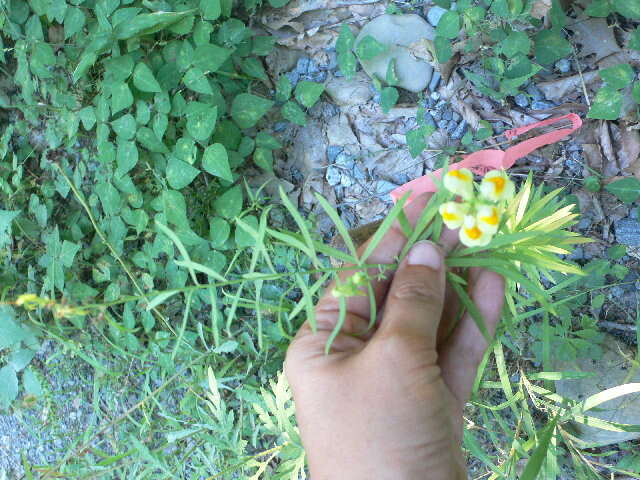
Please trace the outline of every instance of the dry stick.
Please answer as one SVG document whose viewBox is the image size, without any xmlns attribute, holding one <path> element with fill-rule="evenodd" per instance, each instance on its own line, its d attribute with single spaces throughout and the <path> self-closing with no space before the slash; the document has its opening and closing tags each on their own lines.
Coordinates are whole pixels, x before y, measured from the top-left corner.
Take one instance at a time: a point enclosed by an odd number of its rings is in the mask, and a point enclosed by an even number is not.
<svg viewBox="0 0 640 480">
<path fill-rule="evenodd" d="M 70 187 L 76 198 L 85 211 L 94 229 L 100 238 L 107 247 L 112 255 L 118 262 L 121 266 L 142 298 L 149 304 L 149 300 L 148 298 L 136 280 L 133 274 L 115 250 L 97 224 L 89 207 L 86 203 L 75 185 L 71 180 L 64 172 L 62 168 L 59 164 L 55 163 L 61 174 Z M 156 308 L 151 309 L 163 322 L 168 329 L 175 335 L 178 335 L 164 316 Z"/>
<path fill-rule="evenodd" d="M 636 332 L 638 328 L 634 325 L 626 324 L 619 324 L 614 322 L 606 321 L 599 321 L 597 325 L 607 328 L 619 330 L 632 332 Z"/>
<path fill-rule="evenodd" d="M 581 81 L 583 92 L 587 105 L 591 108 L 591 103 L 584 79 L 582 68 L 579 60 L 577 55 L 577 51 L 574 44 L 571 41 L 571 46 L 573 51 L 573 55 L 576 62 L 576 64 Z"/>
</svg>

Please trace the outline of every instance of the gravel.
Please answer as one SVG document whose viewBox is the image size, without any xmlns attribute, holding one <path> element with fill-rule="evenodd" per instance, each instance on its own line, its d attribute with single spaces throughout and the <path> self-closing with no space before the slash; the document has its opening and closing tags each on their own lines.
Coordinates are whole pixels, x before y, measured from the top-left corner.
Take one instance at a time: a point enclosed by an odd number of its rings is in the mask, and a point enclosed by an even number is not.
<svg viewBox="0 0 640 480">
<path fill-rule="evenodd" d="M 640 246 L 640 223 L 637 219 L 629 218 L 625 218 L 615 222 L 615 231 L 616 239 L 619 243 L 631 246 Z"/>
<path fill-rule="evenodd" d="M 554 103 L 548 101 L 536 100 L 531 105 L 531 109 L 534 110 L 545 110 L 550 109 L 555 107 Z"/>
<path fill-rule="evenodd" d="M 526 91 L 534 101 L 540 101 L 545 100 L 545 96 L 543 92 L 534 84 L 530 84 L 527 88 Z"/>
<path fill-rule="evenodd" d="M 441 79 L 441 75 L 439 72 L 435 71 L 434 72 L 428 87 L 429 91 L 433 91 L 437 88 L 439 84 Z"/>
<path fill-rule="evenodd" d="M 524 108 L 528 107 L 529 103 L 529 99 L 527 95 L 523 94 L 519 94 L 514 97 L 515 104 L 516 103 L 519 107 Z"/>
</svg>

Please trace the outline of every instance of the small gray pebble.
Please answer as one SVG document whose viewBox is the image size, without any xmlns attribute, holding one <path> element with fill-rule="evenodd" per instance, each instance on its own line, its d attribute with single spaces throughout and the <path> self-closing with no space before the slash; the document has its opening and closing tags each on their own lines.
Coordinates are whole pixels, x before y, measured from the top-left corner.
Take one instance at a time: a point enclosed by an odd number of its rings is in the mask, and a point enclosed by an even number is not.
<svg viewBox="0 0 640 480">
<path fill-rule="evenodd" d="M 456 123 L 461 121 L 462 120 L 462 116 L 457 112 L 453 112 L 453 114 L 452 118 Z"/>
<path fill-rule="evenodd" d="M 458 124 L 456 128 L 451 135 L 452 139 L 458 140 L 462 138 L 465 134 L 467 129 L 468 123 L 464 120 Z"/>
<path fill-rule="evenodd" d="M 449 121 L 449 125 L 447 127 L 447 132 L 451 135 L 456 131 L 458 126 L 456 122 L 452 121 Z"/>
<path fill-rule="evenodd" d="M 495 134 L 502 134 L 505 130 L 506 132 L 507 128 L 503 122 L 499 121 L 493 124 L 493 129 Z"/>
<path fill-rule="evenodd" d="M 560 59 L 555 65 L 555 67 L 559 72 L 564 73 L 568 73 L 571 69 L 571 62 L 567 59 Z"/>
<path fill-rule="evenodd" d="M 530 84 L 526 89 L 527 94 L 531 95 L 532 100 L 537 101 L 545 100 L 545 96 L 543 92 L 534 84 Z"/>
<path fill-rule="evenodd" d="M 444 112 L 442 118 L 449 121 L 453 119 L 453 113 L 451 110 L 447 110 L 445 111 Z"/>
<path fill-rule="evenodd" d="M 429 91 L 435 91 L 439 84 L 441 79 L 441 75 L 439 72 L 435 71 L 432 76 L 430 83 L 428 87 Z"/>
<path fill-rule="evenodd" d="M 301 57 L 297 62 L 295 71 L 296 71 L 301 74 L 305 74 L 309 71 L 310 67 L 313 62 L 312 61 L 309 57 Z"/>
<path fill-rule="evenodd" d="M 425 112 L 424 118 L 425 124 L 430 125 L 434 127 L 436 127 L 436 122 L 433 116 L 429 112 Z"/>
<path fill-rule="evenodd" d="M 569 255 L 567 257 L 568 260 L 582 260 L 584 257 L 584 252 L 582 247 L 576 247 L 573 252 Z"/>
<path fill-rule="evenodd" d="M 291 83 L 294 88 L 296 86 L 300 79 L 300 74 L 298 71 L 294 70 L 295 71 L 288 72 L 286 75 L 289 79 Z"/>
<path fill-rule="evenodd" d="M 435 91 L 430 94 L 430 98 L 435 101 L 438 101 L 440 98 L 441 97 L 439 92 Z"/>
<path fill-rule="evenodd" d="M 290 122 L 277 122 L 274 126 L 274 131 L 277 132 L 283 132 L 288 127 L 289 123 Z"/>
<path fill-rule="evenodd" d="M 366 180 L 366 176 L 365 175 L 360 168 L 361 167 L 355 166 L 353 169 L 353 174 L 355 179 L 358 180 L 362 180 L 362 181 Z"/>
<path fill-rule="evenodd" d="M 437 122 L 441 120 L 442 120 L 442 112 L 437 110 L 433 110 L 431 113 L 432 118 Z"/>
<path fill-rule="evenodd" d="M 629 218 L 624 218 L 615 223 L 615 228 L 616 240 L 620 243 L 631 246 L 640 246 L 640 223 L 637 219 Z"/>
<path fill-rule="evenodd" d="M 448 125 L 449 125 L 449 121 L 444 119 L 437 122 L 437 126 L 442 129 L 447 129 Z"/>
<path fill-rule="evenodd" d="M 438 24 L 442 17 L 447 11 L 447 10 L 441 7 L 437 6 L 432 6 L 427 13 L 427 20 L 433 27 L 437 27 Z"/>
<path fill-rule="evenodd" d="M 544 110 L 553 108 L 556 105 L 551 102 L 545 101 L 534 101 L 531 106 L 532 110 Z"/>
<path fill-rule="evenodd" d="M 519 94 L 514 97 L 514 99 L 515 103 L 522 108 L 526 108 L 529 104 L 529 100 L 526 94 Z"/>
</svg>

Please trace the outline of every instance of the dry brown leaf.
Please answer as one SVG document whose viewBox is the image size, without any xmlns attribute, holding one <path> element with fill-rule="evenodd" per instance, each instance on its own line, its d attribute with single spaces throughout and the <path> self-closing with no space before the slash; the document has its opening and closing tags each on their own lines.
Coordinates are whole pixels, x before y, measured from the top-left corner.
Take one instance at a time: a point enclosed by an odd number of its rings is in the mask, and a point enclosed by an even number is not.
<svg viewBox="0 0 640 480">
<path fill-rule="evenodd" d="M 591 72 L 586 72 L 581 75 L 578 74 L 563 78 L 556 79 L 539 83 L 537 85 L 545 95 L 547 99 L 557 102 L 565 99 L 570 96 L 574 96 L 578 97 L 583 94 L 583 83 L 588 86 L 593 82 L 598 79 L 598 74 L 595 70 Z"/>
<path fill-rule="evenodd" d="M 625 172 L 630 173 L 636 176 L 640 176 L 640 132 L 622 127 L 619 133 L 619 141 L 621 145 L 619 157 L 620 159 L 621 167 Z"/>
<path fill-rule="evenodd" d="M 573 41 L 581 46 L 577 50 L 579 58 L 584 58 L 589 56 L 595 54 L 594 61 L 598 61 L 621 50 L 614 36 L 612 27 L 608 26 L 605 18 L 590 18 L 583 21 L 578 21 L 572 25 L 567 27 L 574 31 Z"/>
<path fill-rule="evenodd" d="M 603 164 L 603 156 L 599 145 L 591 143 L 582 144 L 583 154 L 586 161 L 585 169 L 583 169 L 583 176 L 588 176 L 593 175 L 586 166 L 589 167 L 597 172 L 601 172 Z"/>
<path fill-rule="evenodd" d="M 552 0 L 535 0 L 532 6 L 531 13 L 532 17 L 540 19 L 544 18 L 552 6 Z"/>
<path fill-rule="evenodd" d="M 613 145 L 609 128 L 609 122 L 602 121 L 600 126 L 599 135 L 600 143 L 605 161 L 603 163 L 603 173 L 607 178 L 618 174 L 620 170 L 613 146 Z"/>
</svg>

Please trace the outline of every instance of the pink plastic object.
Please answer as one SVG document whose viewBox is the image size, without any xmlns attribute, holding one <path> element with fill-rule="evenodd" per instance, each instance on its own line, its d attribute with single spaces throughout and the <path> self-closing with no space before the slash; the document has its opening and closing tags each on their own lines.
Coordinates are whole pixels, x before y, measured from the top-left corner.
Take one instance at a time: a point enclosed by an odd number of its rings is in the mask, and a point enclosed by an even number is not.
<svg viewBox="0 0 640 480">
<path fill-rule="evenodd" d="M 505 150 L 489 149 L 478 151 L 466 156 L 462 161 L 449 165 L 449 170 L 467 168 L 476 174 L 483 175 L 493 169 L 508 169 L 519 159 L 543 146 L 555 143 L 571 134 L 582 126 L 582 119 L 577 115 L 572 113 L 567 115 L 538 122 L 504 132 L 505 137 L 510 140 L 530 130 L 554 124 L 564 120 L 570 120 L 573 126 L 556 130 L 528 139 Z M 403 197 L 408 192 L 412 192 L 406 202 L 408 203 L 423 193 L 437 191 L 437 187 L 432 180 L 431 175 L 441 179 L 442 169 L 439 169 L 426 176 L 420 177 L 397 188 L 390 193 L 394 202 Z"/>
</svg>

